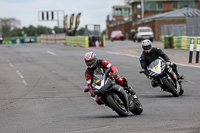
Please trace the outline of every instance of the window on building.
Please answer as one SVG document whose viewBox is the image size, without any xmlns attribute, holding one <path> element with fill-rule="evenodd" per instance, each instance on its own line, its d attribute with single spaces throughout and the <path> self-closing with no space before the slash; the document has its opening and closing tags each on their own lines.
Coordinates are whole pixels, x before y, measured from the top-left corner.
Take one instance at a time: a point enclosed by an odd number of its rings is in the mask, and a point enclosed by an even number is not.
<svg viewBox="0 0 200 133">
<path fill-rule="evenodd" d="M 157 9 L 156 5 L 157 7 L 157 2 L 144 2 L 144 10 L 147 11 L 156 11 Z"/>
<path fill-rule="evenodd" d="M 125 8 L 124 11 L 124 15 L 128 15 L 129 13 L 129 12 L 128 8 Z"/>
<path fill-rule="evenodd" d="M 137 13 L 137 6 L 136 3 L 133 7 L 133 13 Z"/>
<path fill-rule="evenodd" d="M 195 1 L 180 1 L 179 4 L 179 8 L 188 7 L 194 8 L 195 6 Z"/>
<path fill-rule="evenodd" d="M 159 10 L 163 10 L 163 2 L 158 2 L 157 5 L 157 9 Z"/>
<path fill-rule="evenodd" d="M 116 8 L 115 11 L 115 15 L 122 15 L 122 9 L 120 8 Z"/>
<path fill-rule="evenodd" d="M 173 2 L 173 9 L 178 9 L 178 2 L 176 1 L 177 2 Z"/>
<path fill-rule="evenodd" d="M 195 8 L 195 1 L 191 1 L 187 0 L 189 1 L 181 1 L 177 2 L 179 1 L 173 2 L 173 9 L 178 9 L 182 8 L 187 7 Z"/>
</svg>

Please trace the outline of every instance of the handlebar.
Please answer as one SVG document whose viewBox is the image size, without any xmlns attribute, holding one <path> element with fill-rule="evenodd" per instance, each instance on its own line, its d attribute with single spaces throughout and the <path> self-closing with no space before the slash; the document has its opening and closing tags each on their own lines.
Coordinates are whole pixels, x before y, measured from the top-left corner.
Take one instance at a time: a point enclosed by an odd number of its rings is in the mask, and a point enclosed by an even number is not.
<svg viewBox="0 0 200 133">
<path fill-rule="evenodd" d="M 91 89 L 92 89 L 95 95 L 99 95 L 104 94 L 100 91 L 102 90 L 98 90 L 94 88 L 85 88 L 84 91 L 85 92 L 87 92 Z"/>
<path fill-rule="evenodd" d="M 84 92 L 88 92 L 91 88 L 87 87 L 89 88 L 86 88 L 85 87 Z"/>
<path fill-rule="evenodd" d="M 140 71 L 139 73 L 141 74 L 145 72 L 146 71 Z"/>
<path fill-rule="evenodd" d="M 101 91 L 94 88 L 86 88 L 85 87 L 84 92 L 87 92 L 91 89 L 94 91 L 95 95 L 98 95 L 103 93 Z M 104 74 L 104 77 L 106 80 L 109 74 L 112 70 L 113 69 L 110 68 L 106 69 L 106 70 Z M 105 85 L 105 82 L 104 83 Z"/>
</svg>

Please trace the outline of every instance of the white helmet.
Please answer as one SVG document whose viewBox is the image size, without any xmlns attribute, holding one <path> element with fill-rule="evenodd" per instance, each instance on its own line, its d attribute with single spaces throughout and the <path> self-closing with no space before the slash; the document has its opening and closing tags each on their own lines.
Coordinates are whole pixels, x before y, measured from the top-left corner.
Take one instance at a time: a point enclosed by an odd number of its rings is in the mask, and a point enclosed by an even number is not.
<svg viewBox="0 0 200 133">
<path fill-rule="evenodd" d="M 149 53 L 151 51 L 152 47 L 152 42 L 149 40 L 144 40 L 142 43 L 142 47 L 144 51 L 144 52 Z"/>
</svg>

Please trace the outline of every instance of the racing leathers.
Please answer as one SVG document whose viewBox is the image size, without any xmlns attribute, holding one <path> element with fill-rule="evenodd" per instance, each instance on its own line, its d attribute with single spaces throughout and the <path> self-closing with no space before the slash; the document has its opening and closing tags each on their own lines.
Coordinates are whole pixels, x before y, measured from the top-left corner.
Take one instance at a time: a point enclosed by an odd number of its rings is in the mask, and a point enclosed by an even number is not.
<svg viewBox="0 0 200 133">
<path fill-rule="evenodd" d="M 85 76 L 88 88 L 92 88 L 93 78 L 94 75 L 103 74 L 104 74 L 106 69 L 111 68 L 110 76 L 116 79 L 116 83 L 122 86 L 126 89 L 133 95 L 135 95 L 135 91 L 130 87 L 128 87 L 128 83 L 125 77 L 121 76 L 118 75 L 118 71 L 116 67 L 109 62 L 104 59 L 98 59 L 96 65 L 94 67 L 90 68 L 88 67 L 85 72 Z M 92 97 L 96 97 L 96 101 L 98 104 L 102 101 L 99 101 L 98 97 L 94 95 L 94 93 L 92 89 L 89 90 L 89 91 Z"/>
<path fill-rule="evenodd" d="M 142 56 L 141 54 L 139 61 L 140 59 L 140 63 L 143 70 L 145 70 L 144 74 L 149 78 L 150 78 L 149 75 L 149 71 L 147 70 L 149 65 L 155 60 L 160 58 L 160 57 L 166 61 L 166 62 L 170 62 L 170 59 L 169 58 L 161 49 L 153 47 L 149 53 L 143 51 Z M 169 66 L 172 67 L 173 71 L 171 73 L 171 77 L 172 75 L 173 79 L 177 84 L 178 85 L 179 85 L 177 79 L 176 75 L 178 75 L 177 68 L 176 64 L 169 63 Z M 157 86 L 153 80 L 152 82 L 152 86 L 155 87 Z"/>
</svg>

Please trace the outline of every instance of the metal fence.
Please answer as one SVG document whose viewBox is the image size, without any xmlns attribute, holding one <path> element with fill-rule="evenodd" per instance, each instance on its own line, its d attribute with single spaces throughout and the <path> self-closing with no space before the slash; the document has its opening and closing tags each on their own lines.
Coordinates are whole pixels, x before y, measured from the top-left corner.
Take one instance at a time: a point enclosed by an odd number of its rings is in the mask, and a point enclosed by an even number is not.
<svg viewBox="0 0 200 133">
<path fill-rule="evenodd" d="M 171 25 L 162 25 L 161 28 L 161 35 L 165 35 L 176 36 L 181 36 L 186 35 L 186 25 L 184 24 L 175 24 Z"/>
<path fill-rule="evenodd" d="M 185 13 L 184 14 L 186 18 L 186 24 L 180 24 L 166 25 L 162 25 L 161 28 L 161 35 L 179 36 L 184 36 L 182 35 L 191 36 L 200 36 L 200 11 L 198 10 L 194 11 L 192 11 Z"/>
<path fill-rule="evenodd" d="M 186 14 L 184 14 L 186 17 L 186 25 L 187 29 L 186 27 L 187 35 L 190 36 L 200 36 L 200 11 L 195 11 L 197 12 L 190 12 Z"/>
</svg>

